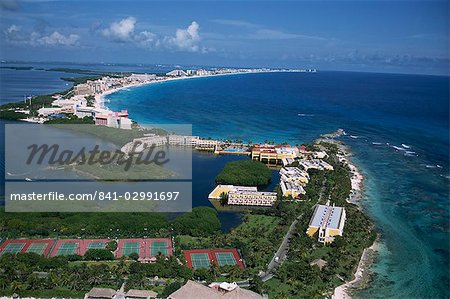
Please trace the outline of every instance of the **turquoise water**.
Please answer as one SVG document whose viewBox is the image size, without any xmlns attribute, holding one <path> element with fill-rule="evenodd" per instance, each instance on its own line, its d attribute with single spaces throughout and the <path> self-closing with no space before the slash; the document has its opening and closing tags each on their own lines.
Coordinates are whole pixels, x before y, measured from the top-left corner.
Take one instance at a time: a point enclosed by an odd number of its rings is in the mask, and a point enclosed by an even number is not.
<svg viewBox="0 0 450 299">
<path fill-rule="evenodd" d="M 120 91 L 108 97 L 112 109 L 128 109 L 131 117 L 141 123 L 188 123 L 193 125 L 193 133 L 204 137 L 238 139 L 255 142 L 272 141 L 296 144 L 312 141 L 320 135 L 343 127 L 349 134 L 341 139 L 350 145 L 355 155 L 354 159 L 367 177 L 363 205 L 368 214 L 373 218 L 381 234 L 382 250 L 371 270 L 375 273 L 374 280 L 368 289 L 358 292 L 356 297 L 385 298 L 449 298 L 449 137 L 449 77 L 335 72 L 321 72 L 316 74 L 281 73 L 249 74 L 176 81 L 154 84 Z M 196 177 L 194 168 L 194 190 L 207 189 L 201 181 L 205 174 Z M 195 168 L 206 169 L 210 155 L 196 160 L 204 160 L 205 164 L 193 161 Z M 203 191 L 198 191 L 197 197 L 203 197 Z M 208 173 L 214 176 L 215 169 L 210 169 Z"/>
</svg>

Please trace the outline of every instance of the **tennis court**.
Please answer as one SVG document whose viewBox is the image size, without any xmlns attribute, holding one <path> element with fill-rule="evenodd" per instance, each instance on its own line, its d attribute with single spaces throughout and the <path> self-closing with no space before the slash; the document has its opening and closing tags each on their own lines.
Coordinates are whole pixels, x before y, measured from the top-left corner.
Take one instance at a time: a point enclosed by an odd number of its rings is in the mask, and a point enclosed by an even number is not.
<svg viewBox="0 0 450 299">
<path fill-rule="evenodd" d="M 87 248 L 88 250 L 91 249 L 105 249 L 106 245 L 106 243 L 104 242 L 92 242 L 88 244 Z"/>
<path fill-rule="evenodd" d="M 77 249 L 79 244 L 74 242 L 67 242 L 61 244 L 56 253 L 57 256 L 66 255 L 76 254 Z"/>
<path fill-rule="evenodd" d="M 131 254 L 131 253 L 135 253 L 139 254 L 140 252 L 140 242 L 127 242 L 123 243 L 123 248 L 122 252 L 124 256 L 127 256 Z"/>
<path fill-rule="evenodd" d="M 151 256 L 156 256 L 160 253 L 166 256 L 168 256 L 168 243 L 164 241 L 153 241 L 150 246 L 151 252 Z"/>
<path fill-rule="evenodd" d="M 50 243 L 44 242 L 34 242 L 29 245 L 29 246 L 26 250 L 27 253 L 37 253 L 35 254 L 43 255 L 45 250 L 49 244 Z"/>
<path fill-rule="evenodd" d="M 192 267 L 195 269 L 203 268 L 207 268 L 210 267 L 210 262 L 209 255 L 206 253 L 191 253 L 190 256 L 192 263 Z"/>
<path fill-rule="evenodd" d="M 6 245 L 1 252 L 2 255 L 6 253 L 14 253 L 14 254 L 19 252 L 22 250 L 26 243 L 24 242 L 22 243 L 10 243 L 6 244 Z"/>
<path fill-rule="evenodd" d="M 228 265 L 237 265 L 237 263 L 235 258 L 232 252 L 217 252 L 216 254 L 215 252 L 216 259 L 220 267 Z"/>
</svg>

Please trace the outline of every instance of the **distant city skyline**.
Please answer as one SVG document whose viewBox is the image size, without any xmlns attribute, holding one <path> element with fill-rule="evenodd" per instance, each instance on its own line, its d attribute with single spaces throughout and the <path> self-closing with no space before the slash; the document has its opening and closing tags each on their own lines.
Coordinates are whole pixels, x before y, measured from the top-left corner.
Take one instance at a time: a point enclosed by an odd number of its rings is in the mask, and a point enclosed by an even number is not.
<svg viewBox="0 0 450 299">
<path fill-rule="evenodd" d="M 248 67 L 293 68 L 314 68 L 326 70 L 437 74 L 448 75 L 449 69 L 448 1 L 406 1 L 392 2 L 384 1 L 320 2 L 298 1 L 277 2 L 233 1 L 229 2 L 211 1 L 192 2 L 188 1 L 86 1 L 0 0 L 0 60 L 38 61 L 56 61 L 80 63 L 127 63 Z"/>
</svg>

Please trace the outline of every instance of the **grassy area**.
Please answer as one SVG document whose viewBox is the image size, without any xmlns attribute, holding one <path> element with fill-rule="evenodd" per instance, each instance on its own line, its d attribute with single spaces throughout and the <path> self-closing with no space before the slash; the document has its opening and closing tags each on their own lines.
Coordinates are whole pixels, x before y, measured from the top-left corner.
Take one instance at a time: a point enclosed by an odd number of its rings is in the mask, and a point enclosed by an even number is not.
<svg viewBox="0 0 450 299">
<path fill-rule="evenodd" d="M 288 228 L 287 226 L 281 225 L 281 221 L 280 217 L 261 215 L 247 214 L 244 219 L 244 223 L 229 233 L 226 238 L 226 243 L 231 246 L 240 249 L 242 256 L 245 261 L 246 265 L 249 269 L 249 274 L 254 274 L 266 269 L 267 265 L 278 248 Z"/>
<path fill-rule="evenodd" d="M 130 158 L 133 162 L 130 163 L 131 167 L 128 171 L 124 171 L 125 165 L 120 165 L 115 161 L 111 163 L 103 164 L 99 163 L 89 164 L 88 163 L 82 164 L 76 164 L 65 167 L 67 168 L 92 177 L 96 179 L 118 181 L 122 180 L 124 181 L 139 180 L 162 179 L 166 179 L 174 176 L 175 174 L 171 171 L 167 170 L 162 167 L 152 163 L 148 165 L 135 163 L 136 158 Z M 86 155 L 86 160 L 90 159 L 90 155 Z"/>
<path fill-rule="evenodd" d="M 104 126 L 88 125 L 60 126 L 56 123 L 55 126 L 62 129 L 66 129 L 71 131 L 94 136 L 106 141 L 113 143 L 119 146 L 122 146 L 136 138 L 140 138 L 147 134 L 167 135 L 167 131 L 157 128 L 141 130 L 136 128 L 130 130 L 126 130 L 117 128 L 113 128 Z"/>
</svg>

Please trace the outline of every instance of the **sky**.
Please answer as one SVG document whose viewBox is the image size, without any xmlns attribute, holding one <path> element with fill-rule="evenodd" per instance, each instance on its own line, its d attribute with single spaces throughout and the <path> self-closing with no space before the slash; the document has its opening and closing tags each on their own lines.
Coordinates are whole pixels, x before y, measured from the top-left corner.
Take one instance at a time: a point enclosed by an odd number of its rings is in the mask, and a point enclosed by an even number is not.
<svg viewBox="0 0 450 299">
<path fill-rule="evenodd" d="M 96 1 L 0 0 L 0 60 L 85 62 L 94 63 L 125 63 L 287 68 L 316 68 L 320 70 L 336 70 L 434 74 L 449 75 L 449 1 L 371 1 L 367 0 L 351 1 L 226 1 Z"/>
</svg>

